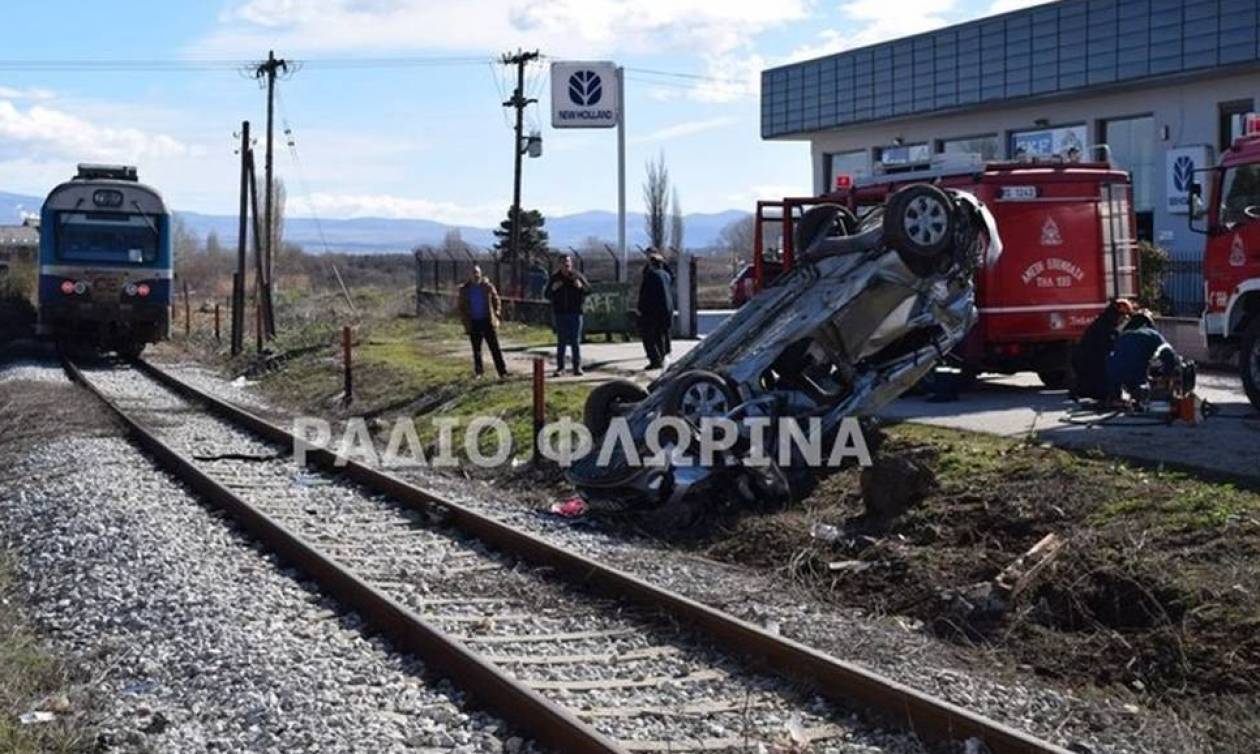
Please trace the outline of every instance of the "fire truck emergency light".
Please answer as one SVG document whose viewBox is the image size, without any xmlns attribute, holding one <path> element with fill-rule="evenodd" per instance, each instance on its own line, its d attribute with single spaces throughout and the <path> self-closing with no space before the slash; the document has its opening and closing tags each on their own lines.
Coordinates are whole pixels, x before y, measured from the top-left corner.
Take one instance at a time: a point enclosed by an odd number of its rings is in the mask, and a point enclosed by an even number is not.
<svg viewBox="0 0 1260 754">
<path fill-rule="evenodd" d="M 852 188 L 852 176 L 842 174 L 836 176 L 835 183 L 835 190 L 846 190 Z"/>
</svg>

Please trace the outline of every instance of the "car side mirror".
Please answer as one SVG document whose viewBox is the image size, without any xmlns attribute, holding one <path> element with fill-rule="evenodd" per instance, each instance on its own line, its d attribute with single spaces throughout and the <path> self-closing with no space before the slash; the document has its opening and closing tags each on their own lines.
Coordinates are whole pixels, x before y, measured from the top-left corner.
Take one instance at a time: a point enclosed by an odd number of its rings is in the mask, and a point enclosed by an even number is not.
<svg viewBox="0 0 1260 754">
<path fill-rule="evenodd" d="M 1202 184 L 1196 180 L 1191 182 L 1188 191 L 1188 215 L 1187 220 L 1189 229 L 1194 233 L 1207 234 L 1207 229 L 1195 222 L 1205 217 L 1206 210 L 1202 195 Z"/>
</svg>

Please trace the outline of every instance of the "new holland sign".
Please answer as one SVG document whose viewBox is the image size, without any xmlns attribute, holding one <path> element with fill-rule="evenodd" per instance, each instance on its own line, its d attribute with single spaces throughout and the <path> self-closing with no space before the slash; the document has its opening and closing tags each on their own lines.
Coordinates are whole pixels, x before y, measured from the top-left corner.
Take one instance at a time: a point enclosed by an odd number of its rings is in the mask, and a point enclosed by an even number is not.
<svg viewBox="0 0 1260 754">
<path fill-rule="evenodd" d="M 1174 147 L 1168 150 L 1166 160 L 1166 184 L 1165 191 L 1167 212 L 1175 214 L 1187 214 L 1189 210 L 1189 194 L 1191 185 L 1196 178 L 1195 172 L 1212 166 L 1211 148 L 1204 145 Z"/>
<path fill-rule="evenodd" d="M 605 128 L 617 126 L 620 118 L 620 99 L 617 66 L 610 61 L 563 61 L 551 63 L 551 76 L 552 127 L 557 128 Z"/>
</svg>

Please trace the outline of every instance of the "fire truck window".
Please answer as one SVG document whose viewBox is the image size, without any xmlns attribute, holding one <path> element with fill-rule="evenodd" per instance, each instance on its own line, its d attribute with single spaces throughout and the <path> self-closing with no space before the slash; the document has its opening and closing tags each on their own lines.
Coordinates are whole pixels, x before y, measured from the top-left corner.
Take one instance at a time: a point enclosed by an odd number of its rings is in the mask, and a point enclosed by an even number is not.
<svg viewBox="0 0 1260 754">
<path fill-rule="evenodd" d="M 1260 206 L 1260 165 L 1243 165 L 1226 170 L 1222 183 L 1222 199 L 1219 210 L 1219 220 L 1222 225 L 1229 226 L 1250 220 L 1244 212 L 1249 206 Z"/>
</svg>

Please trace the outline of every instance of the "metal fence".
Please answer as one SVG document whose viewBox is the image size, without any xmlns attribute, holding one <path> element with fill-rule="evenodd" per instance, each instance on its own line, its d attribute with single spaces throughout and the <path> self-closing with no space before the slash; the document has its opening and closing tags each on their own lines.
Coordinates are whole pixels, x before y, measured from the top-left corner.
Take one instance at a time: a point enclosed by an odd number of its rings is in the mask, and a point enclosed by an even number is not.
<svg viewBox="0 0 1260 754">
<path fill-rule="evenodd" d="M 621 276 L 622 259 L 612 247 L 578 249 L 574 248 L 549 250 L 546 256 L 527 268 L 521 291 L 512 291 L 512 265 L 489 250 L 466 246 L 458 250 L 424 246 L 414 250 L 416 265 L 416 286 L 418 291 L 430 293 L 452 292 L 471 277 L 473 265 L 479 265 L 483 273 L 505 297 L 520 293 L 523 299 L 540 299 L 548 276 L 559 267 L 561 258 L 566 255 L 573 257 L 575 268 L 592 283 L 618 281 Z M 629 281 L 638 281 L 647 260 L 641 250 L 630 250 L 627 263 Z"/>
<path fill-rule="evenodd" d="M 1171 259 L 1161 279 L 1161 295 L 1165 311 L 1175 316 L 1190 317 L 1199 317 L 1204 309 L 1203 270 L 1203 263 L 1201 259 Z"/>
</svg>

